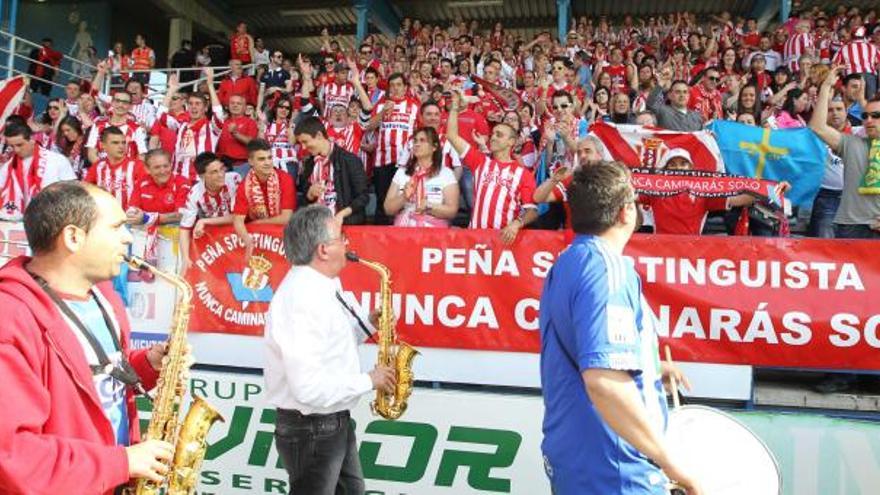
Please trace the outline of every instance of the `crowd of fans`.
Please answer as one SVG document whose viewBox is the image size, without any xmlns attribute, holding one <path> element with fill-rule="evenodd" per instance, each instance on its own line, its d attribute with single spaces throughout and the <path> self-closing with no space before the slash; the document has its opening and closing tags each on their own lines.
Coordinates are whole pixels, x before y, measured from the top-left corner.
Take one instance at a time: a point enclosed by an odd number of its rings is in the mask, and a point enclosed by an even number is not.
<svg viewBox="0 0 880 495">
<path fill-rule="evenodd" d="M 396 39 L 370 35 L 356 47 L 346 47 L 325 30 L 319 56 L 295 55 L 268 48 L 240 23 L 220 55 L 215 45 L 194 53 L 188 42 L 169 59 L 172 67 L 206 66 L 202 72 L 183 71 L 170 77 L 161 104 L 153 104 L 146 71 L 156 66 L 155 55 L 141 35 L 129 54 L 118 42 L 111 58 L 99 63 L 93 81 L 70 81 L 64 98 L 51 99 L 45 114 L 34 116 L 26 103 L 5 124 L 6 164 L 2 218 L 19 219 L 31 188 L 52 178 L 79 177 L 107 188 L 122 202 L 132 225 L 181 224 L 185 260 L 189 238 L 201 236 L 206 225 L 229 223 L 242 235 L 251 223 L 285 223 L 297 205 L 319 202 L 329 206 L 350 224 L 497 229 L 504 242 L 512 242 L 522 228 L 566 228 L 566 185 L 574 169 L 605 157 L 604 144 L 589 131 L 591 123 L 635 124 L 679 131 L 698 131 L 717 118 L 773 128 L 811 127 L 829 147 L 822 186 L 813 204 L 809 235 L 820 237 L 877 237 L 880 190 L 864 183 L 876 174 L 880 182 L 880 100 L 876 93 L 880 60 L 880 26 L 876 12 L 840 6 L 835 12 L 796 11 L 786 23 L 762 31 L 754 18 L 735 18 L 726 12 L 704 18 L 684 13 L 618 20 L 579 18 L 561 42 L 546 31 L 524 40 L 503 27 L 458 20 L 445 27 L 405 18 Z M 707 199 L 685 193 L 669 198 L 641 198 L 657 233 L 700 234 L 709 212 L 751 207 L 754 197 Z M 659 166 L 687 170 L 695 165 L 687 150 L 671 149 Z M 31 57 L 56 66 L 50 40 Z M 48 171 L 59 154 L 70 164 L 69 172 Z M 220 78 L 210 66 L 228 60 L 229 71 Z M 756 221 L 752 235 L 776 235 Z M 19 183 L 8 179 L 35 162 Z M 44 83 L 32 80 L 32 91 L 45 91 Z M 47 78 L 47 67 L 37 64 L 32 69 Z M 115 90 L 100 92 L 109 77 Z"/>
</svg>

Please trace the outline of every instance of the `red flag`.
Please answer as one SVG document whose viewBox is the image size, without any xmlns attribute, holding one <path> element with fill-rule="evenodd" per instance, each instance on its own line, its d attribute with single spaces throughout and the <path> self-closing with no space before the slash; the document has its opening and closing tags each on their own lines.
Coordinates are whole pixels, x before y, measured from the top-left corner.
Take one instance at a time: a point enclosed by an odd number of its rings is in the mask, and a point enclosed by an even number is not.
<svg viewBox="0 0 880 495">
<path fill-rule="evenodd" d="M 24 76 L 16 76 L 0 82 L 0 126 L 5 125 L 6 120 L 15 110 L 20 104 L 24 96 L 26 87 Z"/>
<path fill-rule="evenodd" d="M 491 83 L 477 76 L 471 76 L 472 80 L 481 86 L 484 91 L 495 99 L 505 111 L 516 110 L 521 106 L 522 102 L 518 94 L 514 91 L 496 84 Z"/>
<path fill-rule="evenodd" d="M 672 149 L 679 148 L 686 150 L 691 157 L 695 170 L 724 171 L 724 166 L 719 147 L 709 131 L 683 132 L 633 125 L 618 125 L 601 122 L 596 122 L 590 126 L 590 132 L 597 136 L 604 144 L 611 159 L 618 160 L 632 167 L 658 167 L 662 162 L 663 156 Z"/>
</svg>

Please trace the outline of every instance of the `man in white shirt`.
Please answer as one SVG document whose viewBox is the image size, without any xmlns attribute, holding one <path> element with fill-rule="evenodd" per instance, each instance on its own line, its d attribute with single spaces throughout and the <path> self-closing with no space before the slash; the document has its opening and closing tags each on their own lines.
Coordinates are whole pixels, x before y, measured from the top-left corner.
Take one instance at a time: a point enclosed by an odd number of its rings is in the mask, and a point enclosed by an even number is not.
<svg viewBox="0 0 880 495">
<path fill-rule="evenodd" d="M 278 408 L 275 433 L 276 447 L 289 476 L 289 492 L 300 494 L 364 493 L 364 484 L 350 412 L 361 396 L 377 388 L 393 394 L 396 374 L 392 368 L 376 366 L 370 373 L 362 373 L 356 346 L 371 334 L 362 318 L 344 298 L 338 276 L 346 264 L 347 239 L 342 232 L 342 221 L 323 205 L 312 205 L 295 212 L 284 231 L 285 251 L 293 266 L 282 281 L 270 305 L 265 330 L 267 355 L 264 373 L 268 402 Z M 377 320 L 378 312 L 369 317 L 371 324 Z"/>
</svg>

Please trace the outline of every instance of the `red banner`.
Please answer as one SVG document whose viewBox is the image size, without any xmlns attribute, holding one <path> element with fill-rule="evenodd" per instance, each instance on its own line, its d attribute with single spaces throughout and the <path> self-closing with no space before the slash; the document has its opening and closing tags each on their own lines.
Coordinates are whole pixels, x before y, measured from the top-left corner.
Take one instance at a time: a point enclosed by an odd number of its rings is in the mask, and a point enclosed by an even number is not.
<svg viewBox="0 0 880 495">
<path fill-rule="evenodd" d="M 661 335 L 671 344 L 678 359 L 689 361 L 814 368 L 880 369 L 876 353 L 880 345 L 880 314 L 873 314 L 868 295 L 880 293 L 880 260 L 874 254 L 877 243 L 869 241 L 662 236 L 634 236 L 627 249 L 643 279 L 646 296 L 659 320 Z M 345 229 L 353 249 L 363 258 L 386 264 L 392 272 L 394 301 L 402 339 L 418 347 L 437 347 L 503 351 L 539 352 L 538 305 L 543 279 L 564 244 L 561 232 L 524 231 L 513 247 L 502 246 L 496 231 L 359 227 Z M 187 277 L 196 289 L 191 330 L 261 335 L 263 313 L 289 265 L 284 261 L 279 227 L 255 228 L 255 253 L 263 253 L 270 266 L 263 284 L 244 284 L 243 249 L 230 228 L 210 229 L 195 245 L 196 262 Z M 374 306 L 378 295 L 378 277 L 365 267 L 350 264 L 343 272 L 343 285 L 360 304 Z"/>
</svg>

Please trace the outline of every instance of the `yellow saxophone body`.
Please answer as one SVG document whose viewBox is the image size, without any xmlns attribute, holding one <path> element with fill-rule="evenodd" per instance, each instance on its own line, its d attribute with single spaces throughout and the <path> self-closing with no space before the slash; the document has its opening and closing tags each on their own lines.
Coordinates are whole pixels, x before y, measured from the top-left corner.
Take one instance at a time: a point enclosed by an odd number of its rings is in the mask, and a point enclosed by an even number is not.
<svg viewBox="0 0 880 495">
<path fill-rule="evenodd" d="M 192 288 L 184 279 L 161 271 L 135 256 L 126 260 L 136 269 L 146 269 L 172 284 L 178 290 L 172 325 L 167 342 L 168 348 L 158 380 L 151 418 L 144 439 L 163 440 L 175 446 L 174 458 L 164 481 L 160 484 L 140 478 L 131 492 L 137 495 L 177 495 L 195 493 L 200 467 L 205 455 L 207 434 L 214 422 L 223 420 L 222 416 L 202 398 L 195 396 L 182 424 L 178 421 L 190 365 L 187 359 L 187 329 L 191 308 Z"/>
<path fill-rule="evenodd" d="M 407 402 L 412 392 L 413 382 L 412 362 L 418 351 L 408 344 L 398 340 L 394 326 L 394 318 L 392 302 L 390 271 L 385 265 L 372 261 L 368 261 L 358 258 L 352 253 L 347 253 L 348 259 L 359 262 L 379 273 L 380 277 L 380 314 L 377 327 L 378 339 L 378 353 L 377 364 L 395 369 L 397 378 L 395 393 L 392 395 L 377 389 L 375 400 L 371 404 L 372 411 L 386 419 L 393 420 L 398 419 L 405 411 L 407 407 Z"/>
</svg>

